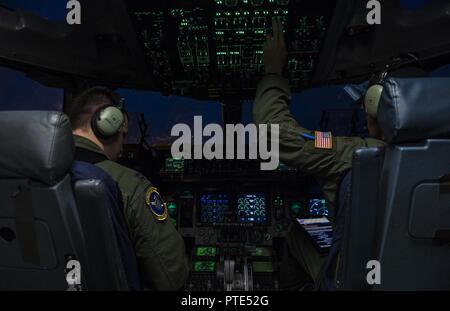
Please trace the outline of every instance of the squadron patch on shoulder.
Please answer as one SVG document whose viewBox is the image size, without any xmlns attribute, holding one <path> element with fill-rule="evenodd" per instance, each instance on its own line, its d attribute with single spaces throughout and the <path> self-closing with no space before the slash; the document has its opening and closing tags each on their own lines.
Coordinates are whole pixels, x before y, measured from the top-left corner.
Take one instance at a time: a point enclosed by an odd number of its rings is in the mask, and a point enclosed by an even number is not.
<svg viewBox="0 0 450 311">
<path fill-rule="evenodd" d="M 315 148 L 318 149 L 332 149 L 333 147 L 333 141 L 331 132 L 322 132 L 316 131 L 315 134 Z"/>
<path fill-rule="evenodd" d="M 166 203 L 165 203 L 155 187 L 149 187 L 146 192 L 145 198 L 145 202 L 155 216 L 156 216 L 157 220 L 162 221 L 166 220 L 168 216 L 168 212 Z"/>
</svg>

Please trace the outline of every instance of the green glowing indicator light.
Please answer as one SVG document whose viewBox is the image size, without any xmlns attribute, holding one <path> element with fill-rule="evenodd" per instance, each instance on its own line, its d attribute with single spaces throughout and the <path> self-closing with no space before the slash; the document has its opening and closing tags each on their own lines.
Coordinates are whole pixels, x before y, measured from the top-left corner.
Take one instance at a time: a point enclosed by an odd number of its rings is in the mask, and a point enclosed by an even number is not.
<svg viewBox="0 0 450 311">
<path fill-rule="evenodd" d="M 198 247 L 196 250 L 196 256 L 202 257 L 205 256 L 211 257 L 215 257 L 217 253 L 217 249 L 214 247 Z"/>
<path fill-rule="evenodd" d="M 194 271 L 197 272 L 214 272 L 215 270 L 215 262 L 209 261 L 198 261 L 194 263 Z"/>
<path fill-rule="evenodd" d="M 300 203 L 298 202 L 294 202 L 293 204 L 292 202 L 291 208 L 292 212 L 297 215 L 298 214 L 299 214 L 302 208 Z"/>
<path fill-rule="evenodd" d="M 176 203 L 172 202 L 169 202 L 167 205 L 168 210 L 170 214 L 175 213 L 177 209 L 177 207 Z"/>
<path fill-rule="evenodd" d="M 256 247 L 252 252 L 252 256 L 254 256 L 259 257 L 264 256 L 268 257 L 271 256 L 271 253 L 269 249 L 265 247 Z"/>
</svg>

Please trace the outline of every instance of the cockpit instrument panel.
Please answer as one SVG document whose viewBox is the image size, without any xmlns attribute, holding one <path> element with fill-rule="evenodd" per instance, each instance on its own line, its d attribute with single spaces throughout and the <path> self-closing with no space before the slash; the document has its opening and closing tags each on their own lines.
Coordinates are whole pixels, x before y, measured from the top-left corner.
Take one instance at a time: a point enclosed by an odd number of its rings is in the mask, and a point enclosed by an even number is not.
<svg viewBox="0 0 450 311">
<path fill-rule="evenodd" d="M 199 199 L 200 215 L 200 222 L 204 224 L 223 223 L 227 220 L 226 216 L 230 211 L 230 200 L 228 194 L 216 194 L 210 193 L 208 194 L 202 194 Z"/>
<path fill-rule="evenodd" d="M 238 197 L 237 211 L 238 215 L 238 221 L 242 223 L 259 223 L 259 224 L 267 222 L 267 216 L 266 199 L 265 194 L 259 193 L 248 193 L 244 194 L 240 194 Z"/>
<path fill-rule="evenodd" d="M 288 68 L 290 84 L 294 90 L 303 88 L 309 85 L 337 1 L 327 0 L 304 1 L 300 0 L 184 0 L 148 1 L 127 1 L 129 13 L 133 22 L 156 88 L 164 93 L 189 96 L 200 99 L 236 98 L 241 99 L 253 99 L 256 85 L 263 72 L 263 47 L 267 34 L 271 32 L 271 21 L 274 16 L 283 22 L 288 44 Z"/>
<path fill-rule="evenodd" d="M 325 199 L 321 198 L 310 198 L 309 201 L 309 215 L 312 216 L 329 216 L 329 213 L 327 205 Z"/>
</svg>

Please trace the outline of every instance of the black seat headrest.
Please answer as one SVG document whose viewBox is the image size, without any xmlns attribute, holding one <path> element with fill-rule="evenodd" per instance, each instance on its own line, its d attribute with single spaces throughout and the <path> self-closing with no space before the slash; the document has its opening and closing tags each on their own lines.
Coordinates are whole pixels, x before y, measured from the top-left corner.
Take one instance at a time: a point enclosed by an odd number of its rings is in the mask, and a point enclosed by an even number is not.
<svg viewBox="0 0 450 311">
<path fill-rule="evenodd" d="M 53 185 L 67 173 L 73 161 L 74 155 L 74 142 L 72 132 L 71 125 L 67 116 L 60 112 L 44 111 L 4 111 L 0 113 L 0 179 L 11 178 L 24 178 L 39 181 L 48 185 Z"/>
<path fill-rule="evenodd" d="M 432 138 L 450 138 L 450 78 L 388 78 L 385 83 L 378 111 L 378 122 L 387 142 L 394 143 L 412 142 Z"/>
</svg>

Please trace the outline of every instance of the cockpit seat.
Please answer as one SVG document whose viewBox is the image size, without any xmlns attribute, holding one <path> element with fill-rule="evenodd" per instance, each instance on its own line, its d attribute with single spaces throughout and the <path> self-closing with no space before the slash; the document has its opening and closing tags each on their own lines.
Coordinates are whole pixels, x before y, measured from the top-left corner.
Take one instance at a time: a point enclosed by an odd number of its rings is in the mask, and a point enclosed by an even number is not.
<svg viewBox="0 0 450 311">
<path fill-rule="evenodd" d="M 125 233 L 118 239 L 118 226 L 114 221 L 120 217 L 110 205 L 114 200 L 114 188 L 107 176 L 100 176 L 98 171 L 86 170 L 85 164 L 73 163 L 74 151 L 74 144 L 70 122 L 66 116 L 59 112 L 37 111 L 0 111 L 0 139 L 2 145 L 0 155 L 0 290 L 114 290 L 131 289 L 128 273 L 124 267 L 124 261 L 130 261 L 124 257 L 120 250 L 120 240 L 124 240 Z"/>
<path fill-rule="evenodd" d="M 389 78 L 385 83 L 378 111 L 378 122 L 387 142 L 387 146 L 381 149 L 373 148 L 356 150 L 354 154 L 351 184 L 351 195 L 345 214 L 345 229 L 336 282 L 337 287 L 341 289 L 410 290 L 450 290 L 450 201 L 450 78 Z M 374 264 L 373 259 L 379 263 L 379 279 L 373 278 Z"/>
</svg>

